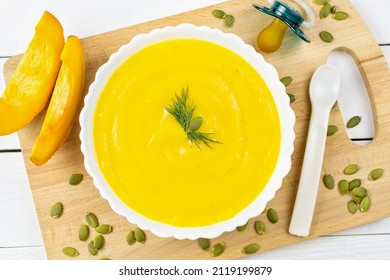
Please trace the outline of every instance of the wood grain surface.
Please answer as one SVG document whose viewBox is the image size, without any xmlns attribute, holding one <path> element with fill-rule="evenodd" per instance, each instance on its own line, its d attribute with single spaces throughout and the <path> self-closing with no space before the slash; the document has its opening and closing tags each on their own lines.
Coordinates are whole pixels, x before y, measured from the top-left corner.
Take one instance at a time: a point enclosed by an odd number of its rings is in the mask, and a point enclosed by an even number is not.
<svg viewBox="0 0 390 280">
<path fill-rule="evenodd" d="M 264 215 L 251 219 L 246 231 L 226 233 L 210 242 L 225 242 L 226 250 L 219 258 L 230 259 L 242 257 L 242 246 L 252 242 L 259 242 L 262 251 L 301 241 L 307 238 L 301 238 L 288 234 L 288 228 L 296 193 L 304 152 L 310 114 L 310 104 L 308 92 L 310 78 L 317 67 L 326 62 L 327 56 L 333 49 L 342 49 L 351 54 L 356 61 L 361 72 L 368 90 L 375 120 L 376 134 L 372 143 L 366 146 L 355 145 L 348 137 L 344 128 L 340 113 L 337 107 L 331 112 L 330 123 L 339 126 L 339 132 L 327 139 L 322 173 L 331 173 L 335 180 L 361 178 L 370 195 L 372 205 L 368 213 L 357 213 L 353 215 L 348 212 L 346 206 L 351 195 L 341 196 L 336 188 L 330 191 L 320 183 L 311 234 L 308 238 L 319 236 L 366 223 L 390 216 L 390 178 L 386 172 L 390 167 L 390 150 L 388 144 L 390 137 L 390 97 L 387 92 L 390 87 L 390 74 L 382 53 L 380 49 L 359 15 L 347 0 L 339 0 L 338 7 L 351 15 L 346 21 L 336 21 L 330 17 L 320 20 L 318 14 L 320 7 L 309 2 L 316 14 L 315 28 L 303 30 L 312 41 L 309 45 L 303 42 L 288 29 L 282 47 L 275 53 L 264 55 L 265 59 L 276 67 L 280 77 L 290 75 L 294 80 L 286 90 L 296 96 L 296 101 L 291 105 L 296 115 L 296 139 L 294 143 L 295 150 L 292 157 L 292 168 L 275 197 L 267 206 L 275 208 L 279 214 L 279 222 L 271 225 Z M 47 253 L 49 259 L 66 259 L 62 252 L 63 246 L 75 246 L 80 252 L 78 259 L 96 259 L 102 257 L 108 257 L 114 259 L 207 259 L 212 258 L 209 252 L 202 251 L 196 241 L 168 239 L 160 239 L 147 231 L 147 243 L 128 246 L 126 242 L 126 233 L 135 227 L 124 218 L 114 213 L 106 201 L 101 198 L 91 179 L 84 169 L 79 137 L 80 126 L 77 124 L 65 144 L 47 164 L 39 168 L 30 163 L 29 156 L 33 144 L 38 134 L 43 117 L 44 112 L 29 125 L 18 133 L 23 153 Z M 97 69 L 106 62 L 111 54 L 137 34 L 148 32 L 155 28 L 187 22 L 197 25 L 206 25 L 239 35 L 244 41 L 257 49 L 256 38 L 259 31 L 271 22 L 272 18 L 257 11 L 251 7 L 252 0 L 235 0 L 209 7 L 87 38 L 82 40 L 86 56 L 87 72 L 85 93 L 94 79 Z M 114 228 L 113 232 L 106 236 L 106 244 L 96 257 L 90 256 L 87 249 L 87 242 L 78 241 L 78 230 L 87 212 L 94 212 L 102 223 L 110 223 Z M 221 20 L 212 17 L 211 11 L 217 8 L 234 15 L 236 20 L 232 28 L 225 28 Z M 64 204 L 64 215 L 58 219 L 52 219 L 49 214 L 50 208 L 58 200 Z M 17 56 L 9 60 L 4 67 L 5 81 L 9 80 L 21 56 Z M 380 166 L 385 169 L 384 177 L 374 182 L 367 180 L 369 171 Z M 67 182 L 70 175 L 78 171 L 85 175 L 83 182 L 78 186 L 69 186 Z M 358 163 L 362 169 L 354 176 L 343 175 L 342 171 L 349 163 Z M 267 227 L 267 234 L 258 236 L 253 229 L 253 222 L 258 219 L 264 221 Z M 332 33 L 335 39 L 332 43 L 325 43 L 319 39 L 318 32 L 326 30 Z M 97 234 L 92 232 L 90 240 Z M 265 1 L 260 2 L 267 5 Z"/>
</svg>

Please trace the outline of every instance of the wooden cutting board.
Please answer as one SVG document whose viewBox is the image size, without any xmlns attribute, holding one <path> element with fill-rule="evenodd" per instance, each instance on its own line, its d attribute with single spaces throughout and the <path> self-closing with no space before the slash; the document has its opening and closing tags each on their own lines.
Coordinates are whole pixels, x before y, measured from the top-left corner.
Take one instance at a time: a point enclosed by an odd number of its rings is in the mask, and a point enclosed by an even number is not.
<svg viewBox="0 0 390 280">
<path fill-rule="evenodd" d="M 279 222 L 271 225 L 264 215 L 251 219 L 246 231 L 226 233 L 210 242 L 225 242 L 226 250 L 219 258 L 230 259 L 242 257 L 242 246 L 252 242 L 259 242 L 262 251 L 305 240 L 288 234 L 288 229 L 302 164 L 310 114 L 310 105 L 308 91 L 310 78 L 317 67 L 326 62 L 328 53 L 335 49 L 345 50 L 353 56 L 362 74 L 369 93 L 375 121 L 376 134 L 372 143 L 366 146 L 359 146 L 350 141 L 344 128 L 340 112 L 337 108 L 332 111 L 330 123 L 339 126 L 339 132 L 327 139 L 323 172 L 332 174 L 335 180 L 361 178 L 371 197 L 372 205 L 368 213 L 349 214 L 346 206 L 352 195 L 341 196 L 336 188 L 330 191 L 320 183 L 310 238 L 349 228 L 390 216 L 390 177 L 387 173 L 390 168 L 390 109 L 390 74 L 383 54 L 360 16 L 347 0 L 338 0 L 337 6 L 351 15 L 346 21 L 336 21 L 330 17 L 322 20 L 317 17 L 320 7 L 307 0 L 317 14 L 315 28 L 303 30 L 313 43 L 304 43 L 288 29 L 281 49 L 272 54 L 265 54 L 265 59 L 276 67 L 280 76 L 292 76 L 294 80 L 287 90 L 296 96 L 296 101 L 291 105 L 296 115 L 296 137 L 291 170 L 274 199 L 266 206 L 275 208 L 279 215 Z M 19 136 L 48 258 L 53 259 L 66 259 L 62 252 L 63 246 L 73 246 L 80 251 L 79 259 L 94 259 L 105 257 L 116 259 L 207 259 L 212 258 L 209 252 L 205 252 L 199 248 L 197 241 L 168 239 L 161 239 L 147 231 L 147 243 L 127 246 L 126 233 L 135 227 L 124 218 L 114 213 L 106 201 L 101 198 L 84 168 L 79 137 L 80 128 L 78 123 L 65 144 L 47 164 L 39 168 L 30 163 L 29 156 L 34 141 L 38 134 L 43 117 L 43 113 L 29 125 L 19 132 Z M 136 35 L 160 27 L 188 22 L 197 25 L 206 25 L 239 35 L 244 41 L 257 49 L 256 38 L 259 31 L 271 22 L 272 18 L 257 11 L 251 7 L 252 0 L 235 0 L 224 3 L 83 39 L 87 63 L 86 92 L 100 66 L 107 61 L 110 55 Z M 78 241 L 78 230 L 87 212 L 94 212 L 102 223 L 110 223 L 114 228 L 113 232 L 106 236 L 106 244 L 96 257 L 89 256 L 87 242 Z M 233 28 L 226 28 L 221 20 L 214 18 L 210 12 L 215 9 L 222 9 L 236 18 Z M 4 67 L 5 80 L 9 80 L 21 56 L 17 56 L 9 59 Z M 62 218 L 52 219 L 49 214 L 51 206 L 59 200 L 65 205 Z M 385 169 L 384 177 L 374 182 L 367 180 L 368 173 L 377 166 Z M 79 171 L 86 176 L 79 186 L 69 186 L 67 182 L 70 175 Z M 354 176 L 343 175 L 342 170 L 350 163 L 358 163 L 362 169 Z M 258 236 L 253 229 L 254 220 L 263 220 L 267 227 L 267 234 Z M 332 43 L 325 43 L 317 36 L 322 29 L 331 32 L 335 38 Z M 92 232 L 90 240 L 97 234 Z M 267 6 L 266 1 L 258 1 Z"/>
</svg>

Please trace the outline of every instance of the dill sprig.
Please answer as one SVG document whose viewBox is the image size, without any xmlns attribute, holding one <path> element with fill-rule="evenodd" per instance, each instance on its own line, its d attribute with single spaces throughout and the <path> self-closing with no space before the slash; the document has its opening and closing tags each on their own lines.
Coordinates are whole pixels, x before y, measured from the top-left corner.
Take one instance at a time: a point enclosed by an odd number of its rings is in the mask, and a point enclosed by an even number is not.
<svg viewBox="0 0 390 280">
<path fill-rule="evenodd" d="M 210 144 L 213 143 L 220 144 L 222 143 L 212 138 L 212 133 L 199 132 L 198 130 L 202 124 L 203 119 L 200 117 L 193 118 L 194 113 L 195 109 L 195 105 L 188 102 L 189 93 L 188 86 L 186 89 L 181 89 L 181 96 L 178 96 L 175 92 L 175 96 L 172 100 L 172 103 L 168 106 L 164 108 L 173 116 L 183 129 L 191 143 L 196 145 L 200 150 L 200 146 L 202 143 L 208 147 L 211 148 Z"/>
</svg>

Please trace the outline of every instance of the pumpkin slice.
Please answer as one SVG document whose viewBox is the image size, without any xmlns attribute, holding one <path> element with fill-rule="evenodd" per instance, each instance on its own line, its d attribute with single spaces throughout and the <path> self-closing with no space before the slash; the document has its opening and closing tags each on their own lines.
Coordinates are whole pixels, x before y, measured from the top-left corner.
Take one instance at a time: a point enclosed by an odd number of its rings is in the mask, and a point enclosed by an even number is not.
<svg viewBox="0 0 390 280">
<path fill-rule="evenodd" d="M 85 59 L 81 41 L 75 36 L 70 36 L 67 40 L 61 55 L 62 64 L 48 108 L 40 133 L 34 144 L 30 157 L 31 161 L 37 165 L 42 165 L 48 161 L 60 147 L 64 142 L 71 131 L 74 122 L 78 114 L 79 106 L 81 102 L 85 81 Z"/>
<path fill-rule="evenodd" d="M 35 29 L 35 34 L 30 43 L 11 79 L 7 85 L 3 94 L 0 98 L 0 135 L 6 135 L 14 132 L 22 128 L 28 124 L 43 110 L 50 98 L 61 64 L 60 56 L 64 45 L 64 40 L 63 29 L 59 21 L 49 12 L 45 11 L 41 17 Z"/>
</svg>

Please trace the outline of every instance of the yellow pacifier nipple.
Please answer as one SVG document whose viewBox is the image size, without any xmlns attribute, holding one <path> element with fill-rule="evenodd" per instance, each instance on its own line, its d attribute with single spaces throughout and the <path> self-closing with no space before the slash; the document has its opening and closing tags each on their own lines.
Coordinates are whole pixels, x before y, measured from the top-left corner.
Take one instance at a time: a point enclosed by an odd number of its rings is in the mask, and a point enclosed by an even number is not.
<svg viewBox="0 0 390 280">
<path fill-rule="evenodd" d="M 288 27 L 284 22 L 276 18 L 275 18 L 269 26 L 268 26 L 259 33 L 257 39 L 257 44 L 260 49 L 262 52 L 271 53 L 277 50 L 281 46 L 283 39 L 284 34 L 286 30 Z"/>
</svg>

